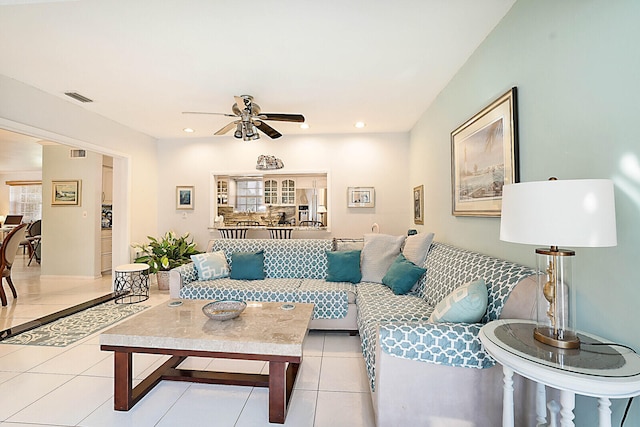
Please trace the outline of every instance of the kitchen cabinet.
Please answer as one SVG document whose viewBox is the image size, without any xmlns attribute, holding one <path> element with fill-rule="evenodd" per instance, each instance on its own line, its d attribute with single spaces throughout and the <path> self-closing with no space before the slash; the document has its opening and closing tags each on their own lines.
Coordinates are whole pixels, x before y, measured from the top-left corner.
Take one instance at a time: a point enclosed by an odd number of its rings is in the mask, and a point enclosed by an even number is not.
<svg viewBox="0 0 640 427">
<path fill-rule="evenodd" d="M 296 182 L 291 178 L 286 178 L 281 180 L 281 194 L 280 205 L 295 205 L 295 201 L 296 191 L 295 193 L 296 186 Z"/>
<path fill-rule="evenodd" d="M 112 229 L 101 229 L 101 272 L 104 273 L 110 271 L 112 267 Z"/>
<path fill-rule="evenodd" d="M 104 165 L 102 167 L 102 204 L 113 204 L 113 167 Z"/>
<path fill-rule="evenodd" d="M 229 183 L 227 179 L 217 179 L 217 204 L 225 206 L 228 205 L 229 195 Z"/>
</svg>

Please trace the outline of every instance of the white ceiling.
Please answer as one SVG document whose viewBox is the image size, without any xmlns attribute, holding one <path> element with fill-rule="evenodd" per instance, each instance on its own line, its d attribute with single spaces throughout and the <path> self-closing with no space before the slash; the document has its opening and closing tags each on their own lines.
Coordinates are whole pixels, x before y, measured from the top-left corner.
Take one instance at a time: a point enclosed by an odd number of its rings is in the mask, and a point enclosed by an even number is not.
<svg viewBox="0 0 640 427">
<path fill-rule="evenodd" d="M 154 137 L 165 138 L 209 136 L 229 121 L 228 117 L 182 115 L 181 111 L 204 111 L 230 113 L 234 95 L 252 94 L 264 112 L 304 114 L 311 128 L 305 131 L 292 123 L 270 122 L 285 135 L 289 133 L 353 133 L 355 121 L 366 121 L 366 132 L 408 132 L 424 111 L 516 0 L 322 0 L 242 0 L 86 0 L 68 1 L 0 0 L 0 73 L 30 85 Z M 72 90 L 96 101 L 83 105 L 63 95 Z M 189 136 L 181 130 L 189 126 L 197 131 Z"/>
</svg>

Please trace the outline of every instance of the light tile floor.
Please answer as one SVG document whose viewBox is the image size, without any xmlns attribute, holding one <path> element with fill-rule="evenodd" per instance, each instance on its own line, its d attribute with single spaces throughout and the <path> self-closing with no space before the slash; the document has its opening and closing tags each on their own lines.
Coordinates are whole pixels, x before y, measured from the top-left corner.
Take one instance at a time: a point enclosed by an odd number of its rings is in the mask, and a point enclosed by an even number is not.
<svg viewBox="0 0 640 427">
<path fill-rule="evenodd" d="M 129 412 L 113 411 L 113 353 L 100 351 L 98 333 L 67 347 L 62 348 L 0 344 L 0 426 L 178 426 L 201 425 L 221 427 L 230 426 L 244 427 L 274 425 L 267 422 L 267 390 L 260 388 L 182 383 L 164 381 L 157 386 Z M 296 383 L 285 425 L 306 427 L 374 426 L 374 416 L 359 338 L 340 333 L 311 332 L 305 341 L 303 362 Z M 9 297 L 9 306 L 0 311 L 0 327 L 6 328 L 102 295 L 111 291 L 111 277 L 98 280 L 39 280 L 39 268 L 18 259 L 13 272 L 19 298 L 15 301 Z M 191 358 L 184 363 L 191 368 L 268 373 L 268 366 L 265 362 Z M 134 355 L 134 374 L 138 382 L 165 360 L 162 356 Z M 151 298 L 143 304 L 154 305 L 168 301 L 168 292 L 152 287 Z"/>
</svg>

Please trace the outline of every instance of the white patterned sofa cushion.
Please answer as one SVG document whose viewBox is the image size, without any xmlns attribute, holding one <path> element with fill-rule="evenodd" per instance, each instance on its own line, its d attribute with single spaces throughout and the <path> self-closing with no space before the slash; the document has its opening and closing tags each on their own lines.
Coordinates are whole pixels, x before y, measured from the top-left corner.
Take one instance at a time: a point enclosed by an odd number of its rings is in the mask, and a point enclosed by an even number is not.
<svg viewBox="0 0 640 427">
<path fill-rule="evenodd" d="M 453 323 L 440 323 L 436 324 L 428 323 L 395 322 L 393 323 L 380 323 L 379 328 L 381 350 L 395 356 L 412 360 L 424 361 L 443 365 L 482 369 L 494 366 L 495 362 L 484 349 L 479 339 L 479 331 L 483 324 Z"/>
<path fill-rule="evenodd" d="M 377 328 L 380 323 L 392 321 L 427 321 L 433 309 L 424 299 L 413 295 L 395 295 L 389 287 L 381 284 L 366 282 L 358 285 L 358 294 L 356 300 L 358 311 L 357 322 L 362 344 L 362 350 L 370 382 L 371 389 L 375 391 L 375 357 L 377 338 Z"/>
<path fill-rule="evenodd" d="M 224 251 L 231 269 L 233 269 L 231 255 L 235 252 L 252 252 L 264 250 L 265 278 L 296 278 L 325 279 L 327 272 L 327 258 L 325 252 L 331 250 L 333 241 L 326 239 L 288 239 L 284 240 L 274 239 L 216 239 L 210 241 L 207 251 Z"/>
<path fill-rule="evenodd" d="M 515 286 L 525 277 L 536 273 L 533 269 L 514 263 L 441 243 L 433 242 L 424 265 L 427 270 L 426 279 L 414 293 L 424 298 L 431 305 L 435 306 L 455 289 L 463 284 L 480 278 L 484 279 L 488 289 L 488 307 L 487 312 L 482 320 L 482 324 L 498 319 L 508 296 Z"/>
<path fill-rule="evenodd" d="M 238 280 L 227 278 L 203 281 L 194 281 L 180 290 L 180 298 L 191 299 L 224 300 L 226 299 L 248 301 L 277 302 L 292 301 L 300 285 L 301 279 L 292 279 L 288 278 L 282 279 L 250 280 Z"/>
</svg>

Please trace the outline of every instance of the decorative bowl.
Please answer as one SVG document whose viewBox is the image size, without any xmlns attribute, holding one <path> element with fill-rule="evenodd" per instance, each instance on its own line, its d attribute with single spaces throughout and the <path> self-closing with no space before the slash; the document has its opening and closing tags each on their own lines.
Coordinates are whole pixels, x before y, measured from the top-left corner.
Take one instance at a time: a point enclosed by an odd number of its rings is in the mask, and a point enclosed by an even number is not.
<svg viewBox="0 0 640 427">
<path fill-rule="evenodd" d="M 232 319 L 239 316 L 245 309 L 247 305 L 244 301 L 230 300 L 223 300 L 211 302 L 202 307 L 202 310 L 205 315 L 211 319 L 216 320 L 220 320 L 222 321 Z"/>
</svg>

